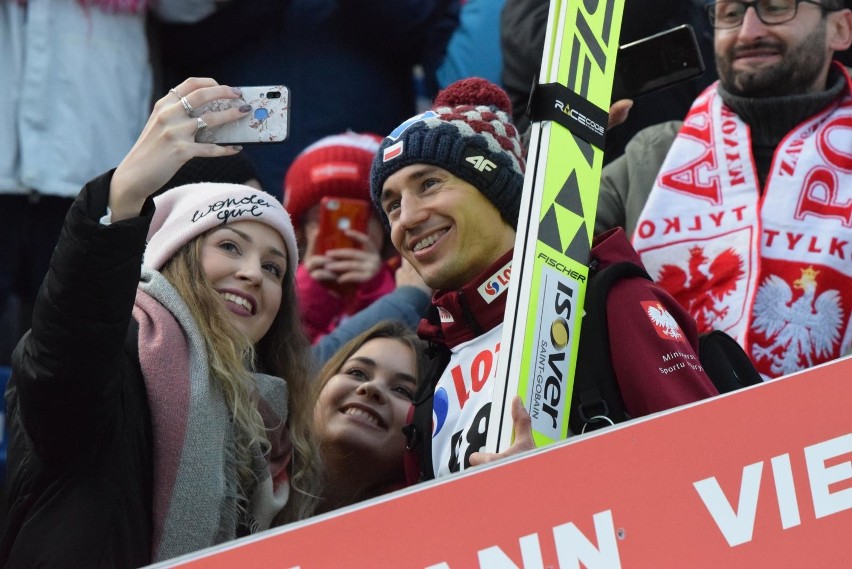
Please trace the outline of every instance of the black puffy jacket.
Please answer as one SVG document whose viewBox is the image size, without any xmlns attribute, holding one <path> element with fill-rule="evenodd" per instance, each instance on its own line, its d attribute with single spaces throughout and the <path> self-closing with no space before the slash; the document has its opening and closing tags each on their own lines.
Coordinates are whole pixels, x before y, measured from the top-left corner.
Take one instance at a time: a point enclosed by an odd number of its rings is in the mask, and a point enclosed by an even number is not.
<svg viewBox="0 0 852 569">
<path fill-rule="evenodd" d="M 6 394 L 9 437 L 8 472 L 0 546 L 0 566 L 13 568 L 26 567 L 137 567 L 151 562 L 152 434 L 146 393 L 138 358 L 136 327 L 131 312 L 139 278 L 145 239 L 153 209 L 149 203 L 140 217 L 101 227 L 97 221 L 106 209 L 111 172 L 88 183 L 71 208 L 35 305 L 31 331 L 20 341 L 13 358 L 13 372 Z"/>
</svg>

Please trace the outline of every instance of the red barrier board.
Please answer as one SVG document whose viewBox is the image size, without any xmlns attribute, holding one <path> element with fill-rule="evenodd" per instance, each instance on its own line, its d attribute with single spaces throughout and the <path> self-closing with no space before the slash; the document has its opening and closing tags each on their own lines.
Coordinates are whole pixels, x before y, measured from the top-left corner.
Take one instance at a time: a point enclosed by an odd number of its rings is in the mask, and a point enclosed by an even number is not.
<svg viewBox="0 0 852 569">
<path fill-rule="evenodd" d="M 729 567 L 852 567 L 849 537 L 852 526 L 852 358 L 846 358 L 754 387 L 552 445 L 519 458 L 406 490 L 341 511 L 181 558 L 161 566 L 193 568 L 271 567 L 311 569 L 336 567 L 487 568 L 604 567 Z"/>
</svg>

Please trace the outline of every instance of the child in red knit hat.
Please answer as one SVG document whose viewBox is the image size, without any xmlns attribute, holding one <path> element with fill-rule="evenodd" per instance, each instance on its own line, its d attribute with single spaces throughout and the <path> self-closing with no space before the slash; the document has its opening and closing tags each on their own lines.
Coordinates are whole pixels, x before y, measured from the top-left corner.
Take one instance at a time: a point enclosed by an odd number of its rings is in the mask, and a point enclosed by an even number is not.
<svg viewBox="0 0 852 569">
<path fill-rule="evenodd" d="M 305 331 L 313 343 L 331 331 L 346 317 L 359 311 L 395 288 L 393 264 L 399 259 L 394 255 L 387 261 L 383 253 L 387 250 L 383 225 L 374 214 L 370 203 L 369 174 L 371 165 L 382 138 L 376 135 L 348 132 L 326 137 L 303 150 L 292 163 L 285 177 L 284 204 L 291 215 L 301 250 L 302 263 L 298 267 L 296 277 L 301 316 Z M 320 228 L 320 201 L 327 197 L 365 200 L 371 215 L 366 233 L 347 228 L 344 233 L 359 247 L 333 249 L 317 255 L 317 244 Z"/>
</svg>

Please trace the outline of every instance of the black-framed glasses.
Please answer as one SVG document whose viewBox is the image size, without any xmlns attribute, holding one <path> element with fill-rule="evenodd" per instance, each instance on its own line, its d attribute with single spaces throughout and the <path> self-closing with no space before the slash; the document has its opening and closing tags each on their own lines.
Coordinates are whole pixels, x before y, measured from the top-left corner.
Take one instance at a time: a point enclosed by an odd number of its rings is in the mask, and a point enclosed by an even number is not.
<svg viewBox="0 0 852 569">
<path fill-rule="evenodd" d="M 829 8 L 814 0 L 759 0 L 753 1 L 725 0 L 712 3 L 707 5 L 707 11 L 711 25 L 716 29 L 725 29 L 736 28 L 742 24 L 746 12 L 749 7 L 754 8 L 758 18 L 763 24 L 771 26 L 785 23 L 791 21 L 796 17 L 799 3 L 806 3 L 820 6 L 824 12 L 836 11 L 838 8 Z"/>
</svg>

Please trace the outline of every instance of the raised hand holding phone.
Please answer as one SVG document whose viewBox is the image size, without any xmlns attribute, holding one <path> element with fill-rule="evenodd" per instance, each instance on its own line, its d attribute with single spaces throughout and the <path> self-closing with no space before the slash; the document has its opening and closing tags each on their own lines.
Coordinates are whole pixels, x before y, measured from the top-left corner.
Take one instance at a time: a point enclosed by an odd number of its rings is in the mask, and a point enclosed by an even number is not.
<svg viewBox="0 0 852 569">
<path fill-rule="evenodd" d="M 241 93 L 238 99 L 225 98 L 212 101 L 200 107 L 194 109 L 193 116 L 203 118 L 209 113 L 247 105 L 251 106 L 251 110 L 238 120 L 200 130 L 196 134 L 196 141 L 226 145 L 239 144 L 268 143 L 284 142 L 289 133 L 289 113 L 290 101 L 288 88 L 282 85 L 272 86 L 254 86 L 238 87 Z"/>
<path fill-rule="evenodd" d="M 168 92 L 156 103 L 147 123 L 134 145 L 119 165 L 113 175 L 110 188 L 109 206 L 113 222 L 137 216 L 147 198 L 160 188 L 190 159 L 196 157 L 215 157 L 235 154 L 240 148 L 199 143 L 193 138 L 198 132 L 236 121 L 245 116 L 251 107 L 242 103 L 220 111 L 212 111 L 204 114 L 204 119 L 194 116 L 195 106 L 200 107 L 214 100 L 240 100 L 240 89 L 219 84 L 211 78 L 190 78 Z"/>
<path fill-rule="evenodd" d="M 321 201 L 318 227 L 307 236 L 309 244 L 304 263 L 313 279 L 324 282 L 331 289 L 343 297 L 353 291 L 356 285 L 369 281 L 381 270 L 382 260 L 378 247 L 367 233 L 370 216 L 370 204 L 363 200 L 325 197 Z"/>
</svg>

